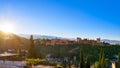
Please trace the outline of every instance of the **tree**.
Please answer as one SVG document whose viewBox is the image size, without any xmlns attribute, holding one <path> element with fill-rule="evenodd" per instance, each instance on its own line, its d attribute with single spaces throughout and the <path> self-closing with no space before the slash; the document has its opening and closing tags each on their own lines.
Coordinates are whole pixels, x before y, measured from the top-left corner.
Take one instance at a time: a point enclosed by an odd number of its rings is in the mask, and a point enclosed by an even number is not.
<svg viewBox="0 0 120 68">
<path fill-rule="evenodd" d="M 36 52 L 34 43 L 33 36 L 32 34 L 30 37 L 30 46 L 28 50 L 27 58 L 36 58 Z"/>
<path fill-rule="evenodd" d="M 22 53 L 20 47 L 17 51 L 18 56 L 21 57 L 22 57 Z"/>
<path fill-rule="evenodd" d="M 79 66 L 78 62 L 76 60 L 75 62 L 75 67 L 78 68 Z"/>
<path fill-rule="evenodd" d="M 67 66 L 66 60 L 63 60 L 62 64 L 64 68 L 68 67 Z"/>
<path fill-rule="evenodd" d="M 80 68 L 84 68 L 84 63 L 83 52 L 81 48 L 80 53 Z"/>
<path fill-rule="evenodd" d="M 69 68 L 71 68 L 71 61 L 70 63 L 71 60 L 69 56 L 68 60 L 68 64 Z"/>
<path fill-rule="evenodd" d="M 106 68 L 105 57 L 104 51 L 105 50 L 101 49 L 99 60 L 99 64 L 98 68 Z"/>
<path fill-rule="evenodd" d="M 118 54 L 118 61 L 120 64 L 120 51 Z"/>
<path fill-rule="evenodd" d="M 109 66 L 111 63 L 109 59 L 105 59 L 105 62 L 106 68 L 109 68 Z"/>
<path fill-rule="evenodd" d="M 90 60 L 88 56 L 87 58 L 87 62 L 86 60 L 85 68 L 90 68 Z"/>
</svg>

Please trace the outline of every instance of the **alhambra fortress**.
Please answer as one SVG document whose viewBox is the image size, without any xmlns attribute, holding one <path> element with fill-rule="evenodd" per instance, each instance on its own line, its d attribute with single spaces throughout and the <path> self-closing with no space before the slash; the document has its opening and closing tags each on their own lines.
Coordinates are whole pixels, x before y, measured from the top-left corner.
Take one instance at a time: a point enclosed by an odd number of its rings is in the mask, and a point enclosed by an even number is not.
<svg viewBox="0 0 120 68">
<path fill-rule="evenodd" d="M 43 45 L 62 45 L 75 44 L 84 44 L 97 45 L 103 45 L 103 42 L 101 42 L 100 38 L 97 38 L 96 40 L 82 39 L 78 37 L 77 36 L 76 40 L 72 40 L 64 39 L 56 39 L 58 38 L 47 41 L 43 42 L 39 42 Z"/>
</svg>

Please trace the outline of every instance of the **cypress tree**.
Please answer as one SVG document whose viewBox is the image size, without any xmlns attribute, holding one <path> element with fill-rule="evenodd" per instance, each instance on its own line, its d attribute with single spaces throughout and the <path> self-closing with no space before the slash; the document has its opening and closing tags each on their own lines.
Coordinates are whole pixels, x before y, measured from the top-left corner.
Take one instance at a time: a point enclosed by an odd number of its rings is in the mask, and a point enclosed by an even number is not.
<svg viewBox="0 0 120 68">
<path fill-rule="evenodd" d="M 106 65 L 105 60 L 104 50 L 102 55 L 101 62 L 101 68 L 105 68 Z"/>
<path fill-rule="evenodd" d="M 75 67 L 78 68 L 79 66 L 78 62 L 76 60 L 75 65 Z"/>
<path fill-rule="evenodd" d="M 99 58 L 98 68 L 101 68 L 101 63 L 102 55 L 103 51 L 101 47 Z"/>
<path fill-rule="evenodd" d="M 69 68 L 71 68 L 71 62 L 69 61 L 71 61 L 69 56 L 68 60 L 68 64 Z"/>
<path fill-rule="evenodd" d="M 80 53 L 80 68 L 84 68 L 84 63 L 83 52 L 81 48 Z"/>
<path fill-rule="evenodd" d="M 120 51 L 118 54 L 118 61 L 120 64 Z"/>
<path fill-rule="evenodd" d="M 90 60 L 88 56 L 87 59 L 86 63 L 85 68 L 90 68 Z"/>
<path fill-rule="evenodd" d="M 22 53 L 20 47 L 17 51 L 18 56 L 21 57 L 22 57 Z"/>
<path fill-rule="evenodd" d="M 63 64 L 62 62 L 64 68 L 68 67 L 67 66 L 66 62 L 67 61 L 63 60 Z"/>
<path fill-rule="evenodd" d="M 99 60 L 99 68 L 106 68 L 105 57 L 105 55 L 103 49 L 101 49 Z"/>
<path fill-rule="evenodd" d="M 33 37 L 33 35 L 31 35 L 30 38 L 30 46 L 28 50 L 27 58 L 36 58 L 36 54 L 34 42 Z"/>
</svg>

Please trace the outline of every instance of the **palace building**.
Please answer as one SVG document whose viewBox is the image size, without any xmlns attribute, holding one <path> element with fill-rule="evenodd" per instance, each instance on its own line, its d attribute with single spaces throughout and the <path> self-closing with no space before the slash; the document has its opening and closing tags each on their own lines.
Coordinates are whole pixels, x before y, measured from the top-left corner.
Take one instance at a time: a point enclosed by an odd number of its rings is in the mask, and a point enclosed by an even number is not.
<svg viewBox="0 0 120 68">
<path fill-rule="evenodd" d="M 57 39 L 52 39 L 41 44 L 46 45 L 62 45 L 75 44 L 84 44 L 97 45 L 103 45 L 103 44 L 100 39 L 101 38 L 97 38 L 96 40 L 82 39 L 78 37 L 77 36 L 76 40 L 63 39 L 59 39 L 55 38 Z"/>
</svg>

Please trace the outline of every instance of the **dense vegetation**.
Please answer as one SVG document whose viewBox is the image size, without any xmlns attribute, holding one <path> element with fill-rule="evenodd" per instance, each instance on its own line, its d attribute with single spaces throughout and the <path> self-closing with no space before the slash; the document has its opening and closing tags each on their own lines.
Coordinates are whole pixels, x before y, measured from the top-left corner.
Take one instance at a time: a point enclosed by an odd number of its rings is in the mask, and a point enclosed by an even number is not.
<svg viewBox="0 0 120 68">
<path fill-rule="evenodd" d="M 118 55 L 118 52 L 120 52 L 120 46 L 118 45 L 103 46 L 101 46 L 93 45 L 95 46 L 91 45 L 86 45 L 78 44 L 75 44 L 71 45 L 60 45 L 50 46 L 36 45 L 37 54 L 39 55 L 39 53 L 42 54 L 43 58 L 46 57 L 47 54 L 51 54 L 52 57 L 67 57 L 65 56 L 70 57 L 77 56 L 79 60 L 80 47 L 81 48 L 83 49 L 84 57 L 85 57 L 89 56 L 91 61 L 94 62 L 99 60 L 99 56 L 101 48 L 103 49 L 105 53 L 105 57 L 111 60 L 114 59 L 114 55 Z"/>
</svg>

